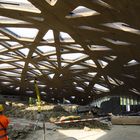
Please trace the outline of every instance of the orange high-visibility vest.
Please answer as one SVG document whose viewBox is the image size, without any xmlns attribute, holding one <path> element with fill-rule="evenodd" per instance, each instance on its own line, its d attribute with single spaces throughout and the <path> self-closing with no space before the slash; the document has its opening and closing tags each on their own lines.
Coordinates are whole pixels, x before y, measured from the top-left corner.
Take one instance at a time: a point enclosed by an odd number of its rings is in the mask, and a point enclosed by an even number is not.
<svg viewBox="0 0 140 140">
<path fill-rule="evenodd" d="M 0 115 L 0 140 L 8 140 L 7 131 L 6 130 L 8 126 L 9 122 L 9 119 L 4 115 Z"/>
</svg>

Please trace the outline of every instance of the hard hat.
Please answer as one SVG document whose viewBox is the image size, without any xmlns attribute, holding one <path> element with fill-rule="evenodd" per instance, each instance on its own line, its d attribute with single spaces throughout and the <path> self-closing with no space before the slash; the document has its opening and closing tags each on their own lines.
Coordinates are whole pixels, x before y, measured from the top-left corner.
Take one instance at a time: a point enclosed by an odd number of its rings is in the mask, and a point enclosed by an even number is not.
<svg viewBox="0 0 140 140">
<path fill-rule="evenodd" d="M 1 113 L 4 109 L 3 105 L 1 103 L 0 105 L 0 111 Z"/>
</svg>

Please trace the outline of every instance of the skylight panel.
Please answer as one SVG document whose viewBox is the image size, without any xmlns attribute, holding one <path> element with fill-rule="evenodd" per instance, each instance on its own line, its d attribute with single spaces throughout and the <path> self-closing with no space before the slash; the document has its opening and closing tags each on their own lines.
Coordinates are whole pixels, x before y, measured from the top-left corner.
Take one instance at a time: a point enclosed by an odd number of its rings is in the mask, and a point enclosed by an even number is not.
<svg viewBox="0 0 140 140">
<path fill-rule="evenodd" d="M 115 81 L 115 79 L 114 81 L 111 77 L 107 76 L 107 78 L 111 84 L 118 85 Z"/>
<path fill-rule="evenodd" d="M 47 86 L 45 85 L 41 84 L 43 85 L 38 85 L 38 87 L 42 87 L 42 88 Z"/>
<path fill-rule="evenodd" d="M 61 62 L 61 66 L 64 67 L 68 65 L 68 63 L 65 63 Z"/>
<path fill-rule="evenodd" d="M 28 66 L 32 68 L 34 68 L 36 67 L 32 64 L 30 62 Z"/>
<path fill-rule="evenodd" d="M 25 49 L 19 49 L 20 52 L 26 56 L 28 55 L 29 51 L 29 49 L 27 48 L 23 48 Z"/>
<path fill-rule="evenodd" d="M 73 69 L 76 70 L 88 69 L 89 68 L 81 65 L 73 65 L 73 67 L 72 65 L 70 69 L 73 70 Z"/>
<path fill-rule="evenodd" d="M 97 73 L 98 72 L 88 72 L 88 76 L 89 75 L 93 77 L 95 77 Z"/>
<path fill-rule="evenodd" d="M 41 92 L 42 95 L 46 95 L 46 92 L 42 91 Z"/>
<path fill-rule="evenodd" d="M 111 50 L 111 49 L 105 46 L 97 45 L 90 45 L 90 49 L 94 51 L 101 51 L 104 50 L 102 51 L 107 50 Z"/>
<path fill-rule="evenodd" d="M 67 48 L 68 50 L 70 48 L 71 50 L 71 48 L 75 50 L 83 51 L 84 50 L 81 45 L 77 44 L 68 44 L 70 45 L 65 45 Z"/>
<path fill-rule="evenodd" d="M 77 90 L 84 92 L 84 89 L 81 87 L 76 87 Z"/>
<path fill-rule="evenodd" d="M 75 41 L 69 34 L 64 32 L 60 32 L 60 34 L 59 39 L 60 37 L 60 42 L 75 42 Z"/>
<path fill-rule="evenodd" d="M 101 14 L 96 11 L 83 6 L 79 6 L 76 8 L 71 12 L 70 13 L 67 17 L 66 15 L 66 18 L 71 18 L 84 17 L 97 15 Z"/>
<path fill-rule="evenodd" d="M 19 77 L 14 78 L 19 81 L 22 79 Z"/>
<path fill-rule="evenodd" d="M 36 57 L 37 55 L 37 53 L 33 53 L 32 57 Z"/>
<path fill-rule="evenodd" d="M 51 59 L 57 59 L 57 56 L 55 55 L 53 55 L 48 57 Z"/>
<path fill-rule="evenodd" d="M 15 86 L 12 85 L 8 87 L 12 88 Z"/>
<path fill-rule="evenodd" d="M 2 80 L 5 79 L 6 80 L 10 80 L 11 82 L 11 79 L 9 77 L 5 76 L 0 76 L 1 81 Z"/>
<path fill-rule="evenodd" d="M 61 57 L 63 59 L 75 60 L 84 56 L 85 56 L 85 54 L 79 53 L 70 53 L 68 54 L 62 54 Z"/>
<path fill-rule="evenodd" d="M 43 53 L 51 52 L 52 51 L 56 51 L 55 47 L 49 46 L 38 46 L 37 49 L 38 49 Z"/>
<path fill-rule="evenodd" d="M 0 46 L 0 50 L 5 49 L 5 47 L 1 45 Z"/>
<path fill-rule="evenodd" d="M 0 34 L 0 39 L 8 39 L 9 41 L 10 38 L 1 33 Z"/>
<path fill-rule="evenodd" d="M 46 69 L 48 68 L 42 65 L 38 64 L 38 68 L 41 69 Z"/>
<path fill-rule="evenodd" d="M 49 76 L 52 80 L 55 74 L 49 74 Z"/>
<path fill-rule="evenodd" d="M 132 75 L 126 74 L 121 74 L 124 76 L 128 78 L 135 79 L 136 79 L 136 77 Z"/>
<path fill-rule="evenodd" d="M 0 55 L 0 59 L 5 60 L 13 58 L 5 55 L 4 55 Z"/>
<path fill-rule="evenodd" d="M 30 24 L 29 23 L 24 21 L 11 18 L 2 16 L 0 16 L 0 23 L 5 24 L 24 24 L 22 23 L 26 24 Z"/>
<path fill-rule="evenodd" d="M 136 60 L 132 60 L 128 62 L 128 64 L 132 64 L 138 62 Z"/>
<path fill-rule="evenodd" d="M 139 62 L 133 59 L 134 60 L 132 60 L 127 63 L 128 64 L 123 66 L 131 66 L 139 64 Z"/>
<path fill-rule="evenodd" d="M 117 40 L 113 40 L 108 38 L 102 38 L 105 40 L 113 44 L 120 45 L 131 45 L 131 43 L 126 42 Z"/>
<path fill-rule="evenodd" d="M 9 76 L 20 77 L 22 75 L 17 73 L 6 71 L 0 71 L 4 73 L 4 75 Z"/>
<path fill-rule="evenodd" d="M 21 73 L 22 71 L 22 69 L 21 69 L 17 68 L 19 69 L 14 69 L 14 73 L 15 72 Z M 19 77 L 18 79 L 20 79 Z"/>
<path fill-rule="evenodd" d="M 41 13 L 42 12 L 28 1 L 26 0 L 1 0 L 1 4 L 2 8 L 11 9 L 23 11 L 25 11 L 37 13 Z"/>
<path fill-rule="evenodd" d="M 33 83 L 34 83 L 34 80 L 31 80 L 28 82 Z"/>
<path fill-rule="evenodd" d="M 24 67 L 25 63 L 24 61 L 16 61 L 18 62 L 14 62 L 17 64 L 23 67 Z"/>
<path fill-rule="evenodd" d="M 20 44 L 17 42 L 11 41 L 7 41 L 5 42 L 11 45 L 12 46 Z"/>
<path fill-rule="evenodd" d="M 52 6 L 54 6 L 56 4 L 57 0 L 44 0 Z"/>
<path fill-rule="evenodd" d="M 0 69 L 6 69 L 13 68 L 17 68 L 15 66 L 5 63 L 1 64 L 0 65 Z"/>
<path fill-rule="evenodd" d="M 131 91 L 136 94 L 140 95 L 140 93 L 137 89 L 133 88 L 128 90 Z"/>
<path fill-rule="evenodd" d="M 89 83 L 90 82 L 84 82 L 84 85 L 85 83 L 88 87 Z"/>
<path fill-rule="evenodd" d="M 105 92 L 108 92 L 111 91 L 107 88 L 98 84 L 95 84 L 94 87 L 98 90 Z"/>
<path fill-rule="evenodd" d="M 97 67 L 94 61 L 90 59 L 91 60 L 89 60 L 84 61 L 90 65 L 94 65 L 92 66 Z"/>
<path fill-rule="evenodd" d="M 54 37 L 53 30 L 48 30 L 48 31 L 43 38 L 45 40 L 46 40 L 51 43 L 54 42 Z"/>
<path fill-rule="evenodd" d="M 35 77 L 36 76 L 33 72 L 29 72 L 28 70 L 27 75 L 27 77 Z"/>
<path fill-rule="evenodd" d="M 42 74 L 39 70 L 35 69 L 32 70 L 32 71 L 39 75 L 43 75 Z"/>
<path fill-rule="evenodd" d="M 117 83 L 118 84 L 123 85 L 124 83 L 124 82 L 115 78 L 114 79 Z"/>
<path fill-rule="evenodd" d="M 18 87 L 14 90 L 18 91 L 20 88 L 21 87 Z"/>
<path fill-rule="evenodd" d="M 113 23 L 109 23 L 103 24 L 104 26 L 111 27 L 112 28 L 121 30 L 126 32 L 130 32 L 131 33 L 140 35 L 140 30 L 132 28 L 127 24 L 122 22 L 115 22 Z"/>
<path fill-rule="evenodd" d="M 12 83 L 10 82 L 0 82 L 5 85 L 10 85 Z"/>
<path fill-rule="evenodd" d="M 3 2 L 16 4 L 20 1 L 19 0 L 1 0 L 1 2 L 4 1 Z M 21 3 L 30 3 L 26 0 L 20 0 Z"/>
<path fill-rule="evenodd" d="M 98 61 L 103 69 L 104 68 L 108 65 L 108 63 L 102 60 L 98 60 Z"/>
<path fill-rule="evenodd" d="M 84 26 L 78 26 L 79 29 L 82 29 L 91 31 L 104 32 L 104 30 L 98 28 L 90 27 L 92 26 L 88 26 L 82 25 Z"/>
<path fill-rule="evenodd" d="M 75 85 L 77 85 L 77 83 L 75 82 L 72 83 Z"/>
<path fill-rule="evenodd" d="M 5 29 L 7 29 L 15 34 L 19 37 L 24 38 L 35 38 L 38 32 L 38 29 L 32 28 L 26 28 L 12 27 L 8 27 Z"/>
<path fill-rule="evenodd" d="M 71 96 L 72 100 L 73 99 L 77 98 L 75 96 Z"/>
</svg>

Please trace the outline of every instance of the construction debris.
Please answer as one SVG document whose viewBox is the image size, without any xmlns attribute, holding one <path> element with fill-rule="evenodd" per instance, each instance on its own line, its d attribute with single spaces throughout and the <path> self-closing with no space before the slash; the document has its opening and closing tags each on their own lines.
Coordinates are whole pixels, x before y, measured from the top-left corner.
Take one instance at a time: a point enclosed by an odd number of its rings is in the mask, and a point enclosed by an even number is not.
<svg viewBox="0 0 140 140">
<path fill-rule="evenodd" d="M 28 135 L 33 135 L 33 134 L 37 132 L 35 131 L 42 131 L 43 129 L 43 122 L 38 122 L 38 124 L 36 124 L 36 121 L 33 121 L 25 119 L 11 118 L 11 122 L 8 128 L 8 132 L 9 140 L 24 140 L 30 136 Z M 55 130 L 60 129 L 60 127 L 55 125 L 55 124 L 47 122 L 45 124 L 45 129 L 48 131 L 57 131 Z M 34 127 L 36 126 L 36 128 L 34 131 Z"/>
<path fill-rule="evenodd" d="M 9 106 L 7 105 L 5 114 L 9 117 L 12 118 L 10 117 L 17 118 L 24 118 L 30 120 L 36 120 L 37 112 L 38 114 L 37 106 L 27 106 L 29 105 L 14 102 L 13 101 L 12 105 Z M 57 121 L 63 116 L 75 115 L 75 113 L 71 113 L 67 111 L 62 107 L 59 105 L 53 105 L 49 104 L 51 105 L 43 105 L 42 108 L 42 113 L 44 117 L 46 122 L 53 122 Z"/>
<path fill-rule="evenodd" d="M 51 131 L 51 133 L 55 132 L 58 129 L 75 128 L 82 129 L 85 131 L 89 131 L 93 128 L 110 129 L 111 129 L 111 125 L 109 121 L 108 122 L 108 117 L 95 118 L 94 119 L 92 114 L 86 113 L 78 115 L 76 114 L 75 107 L 70 108 L 69 106 L 53 105 L 50 104 L 50 105 L 47 104 L 42 106 L 42 112 L 41 112 L 44 117 L 45 121 L 45 127 L 46 131 Z M 11 121 L 10 125 L 8 129 L 9 135 L 9 140 L 24 140 L 35 133 L 41 133 L 43 129 L 43 125 L 42 121 L 44 120 L 40 120 L 39 125 L 38 123 L 37 127 L 35 131 L 34 128 L 36 124 L 37 110 L 37 106 L 27 106 L 29 105 L 14 102 L 9 105 L 7 105 L 5 114 L 9 117 Z M 52 123 L 49 122 L 54 122 Z"/>
<path fill-rule="evenodd" d="M 61 121 L 74 120 L 78 120 L 82 117 L 78 116 L 63 116 L 60 118 L 60 122 Z"/>
<path fill-rule="evenodd" d="M 107 117 L 104 117 L 100 118 L 93 118 L 85 119 L 73 120 L 69 120 L 57 122 L 55 122 L 55 124 L 63 128 L 73 128 L 84 129 L 84 127 L 95 128 L 107 129 L 110 130 L 112 125 L 111 125 L 110 121 L 108 121 Z"/>
</svg>

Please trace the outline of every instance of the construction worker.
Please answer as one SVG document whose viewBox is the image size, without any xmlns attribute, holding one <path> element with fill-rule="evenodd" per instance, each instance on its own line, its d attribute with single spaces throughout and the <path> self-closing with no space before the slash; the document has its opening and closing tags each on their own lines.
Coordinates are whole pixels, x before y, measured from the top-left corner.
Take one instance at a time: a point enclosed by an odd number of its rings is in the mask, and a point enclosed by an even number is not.
<svg viewBox="0 0 140 140">
<path fill-rule="evenodd" d="M 8 126 L 9 122 L 9 119 L 3 114 L 4 108 L 2 104 L 0 104 L 0 140 L 8 140 L 7 131 L 6 130 Z"/>
</svg>

